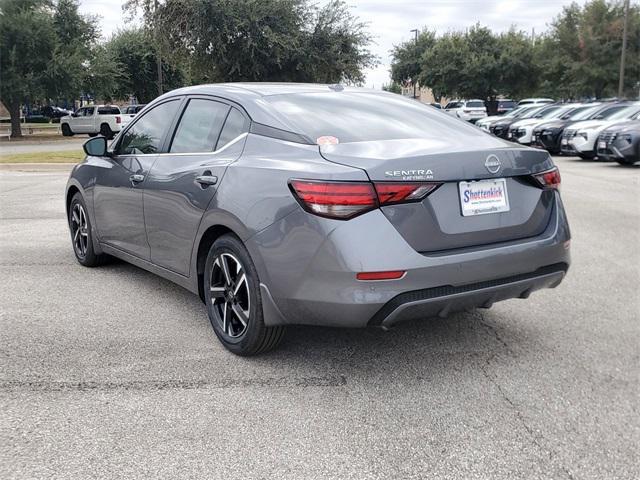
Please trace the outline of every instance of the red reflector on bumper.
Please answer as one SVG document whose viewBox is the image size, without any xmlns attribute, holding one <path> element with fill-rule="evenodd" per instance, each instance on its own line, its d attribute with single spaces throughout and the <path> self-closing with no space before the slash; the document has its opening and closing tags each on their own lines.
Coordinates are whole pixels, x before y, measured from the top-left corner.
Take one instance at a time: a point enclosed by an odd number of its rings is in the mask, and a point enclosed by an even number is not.
<svg viewBox="0 0 640 480">
<path fill-rule="evenodd" d="M 404 276 L 405 271 L 383 271 L 381 272 L 360 272 L 356 274 L 357 280 L 363 280 L 367 281 L 376 280 L 387 280 L 398 279 Z"/>
</svg>

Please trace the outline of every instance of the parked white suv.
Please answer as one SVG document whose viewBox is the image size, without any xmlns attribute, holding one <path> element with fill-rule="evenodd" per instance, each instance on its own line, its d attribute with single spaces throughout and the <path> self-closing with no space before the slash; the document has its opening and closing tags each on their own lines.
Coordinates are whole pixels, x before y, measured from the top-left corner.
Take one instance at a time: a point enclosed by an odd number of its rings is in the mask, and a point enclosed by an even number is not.
<svg viewBox="0 0 640 480">
<path fill-rule="evenodd" d="M 564 105 L 549 105 L 532 117 L 515 122 L 511 124 L 508 131 L 507 138 L 512 141 L 527 145 L 531 145 L 533 131 L 537 126 L 547 122 L 552 119 L 559 118 L 581 105 L 582 104 L 566 104 Z"/>
<path fill-rule="evenodd" d="M 561 151 L 565 154 L 575 154 L 584 159 L 591 159 L 596 156 L 597 148 L 596 142 L 600 133 L 607 128 L 617 123 L 629 120 L 640 120 L 640 103 L 635 103 L 631 104 L 615 104 L 609 109 L 599 115 L 594 119 L 579 122 L 572 124 L 570 128 L 565 129 L 561 142 Z"/>
<path fill-rule="evenodd" d="M 109 139 L 113 138 L 114 134 L 120 131 L 123 125 L 121 112 L 118 106 L 112 105 L 94 105 L 80 108 L 70 115 L 62 117 L 60 121 L 63 136 L 71 136 L 75 134 L 89 134 L 89 136 L 94 136 L 100 134 Z"/>
<path fill-rule="evenodd" d="M 487 112 L 484 101 L 477 99 L 461 101 L 458 100 L 450 102 L 444 107 L 444 111 L 449 114 L 463 120 L 475 123 L 479 119 L 487 117 Z"/>
</svg>

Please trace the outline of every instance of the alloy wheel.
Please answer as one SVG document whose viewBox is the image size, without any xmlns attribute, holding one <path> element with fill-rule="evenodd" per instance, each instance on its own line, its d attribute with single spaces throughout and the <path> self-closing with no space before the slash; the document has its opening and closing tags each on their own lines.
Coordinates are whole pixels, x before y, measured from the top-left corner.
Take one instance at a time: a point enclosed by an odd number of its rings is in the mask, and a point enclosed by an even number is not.
<svg viewBox="0 0 640 480">
<path fill-rule="evenodd" d="M 80 203 L 77 203 L 73 206 L 71 218 L 71 227 L 72 231 L 74 248 L 78 256 L 84 258 L 87 252 L 89 239 L 88 224 L 85 210 Z"/>
<path fill-rule="evenodd" d="M 212 307 L 222 331 L 233 339 L 243 335 L 247 328 L 250 316 L 250 301 L 249 286 L 246 272 L 240 261 L 233 254 L 225 252 L 218 255 L 215 259 L 211 270 L 210 287 Z"/>
</svg>

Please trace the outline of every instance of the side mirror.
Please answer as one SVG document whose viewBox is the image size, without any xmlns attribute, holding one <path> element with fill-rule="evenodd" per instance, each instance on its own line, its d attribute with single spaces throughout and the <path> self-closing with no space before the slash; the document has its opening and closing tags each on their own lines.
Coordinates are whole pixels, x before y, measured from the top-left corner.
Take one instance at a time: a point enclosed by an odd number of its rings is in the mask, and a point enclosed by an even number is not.
<svg viewBox="0 0 640 480">
<path fill-rule="evenodd" d="M 95 156 L 102 157 L 107 156 L 107 139 L 103 136 L 97 136 L 90 139 L 84 143 L 83 148 L 85 152 L 88 156 Z"/>
</svg>

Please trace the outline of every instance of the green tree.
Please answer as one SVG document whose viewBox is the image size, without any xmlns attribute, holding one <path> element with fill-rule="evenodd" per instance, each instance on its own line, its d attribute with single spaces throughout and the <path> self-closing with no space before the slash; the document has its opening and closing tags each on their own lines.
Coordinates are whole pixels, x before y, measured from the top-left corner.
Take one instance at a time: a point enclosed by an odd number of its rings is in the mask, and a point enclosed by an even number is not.
<svg viewBox="0 0 640 480">
<path fill-rule="evenodd" d="M 391 83 L 382 85 L 382 89 L 385 91 L 393 93 L 400 94 L 402 93 L 402 88 L 400 84 L 396 82 L 392 81 Z"/>
<path fill-rule="evenodd" d="M 432 48 L 426 50 L 422 56 L 421 72 L 419 76 L 419 81 L 421 85 L 431 88 L 435 98 L 464 96 L 469 82 L 466 70 L 470 52 L 464 34 L 457 32 L 451 32 L 437 39 Z"/>
<path fill-rule="evenodd" d="M 155 31 L 161 32 L 166 49 L 181 57 L 190 81 L 314 81 L 330 83 L 340 81 L 355 83 L 363 81 L 363 69 L 374 64 L 375 59 L 366 48 L 370 40 L 364 25 L 352 15 L 344 2 L 337 0 L 331 1 L 321 8 L 312 5 L 306 0 L 239 0 L 232 2 L 224 0 L 167 0 L 158 3 L 156 9 L 154 0 L 130 0 L 126 6 L 130 9 L 140 8 L 144 11 L 154 11 Z"/>
<path fill-rule="evenodd" d="M 542 72 L 543 79 L 541 86 L 543 90 L 562 98 L 578 98 L 586 96 L 599 98 L 616 95 L 622 41 L 623 21 L 623 3 L 619 1 L 592 0 L 582 7 L 575 4 L 565 7 L 560 15 L 552 23 L 550 32 L 542 41 L 536 53 Z M 632 5 L 629 12 L 628 39 L 626 59 L 625 91 L 632 96 L 636 84 L 640 78 L 640 6 Z"/>
<path fill-rule="evenodd" d="M 97 18 L 80 15 L 78 8 L 78 0 L 58 0 L 53 15 L 53 23 L 56 36 L 56 44 L 53 54 L 53 59 L 49 66 L 49 79 L 50 84 L 48 90 L 51 96 L 55 98 L 77 98 L 86 86 L 84 82 L 87 77 L 87 65 L 96 64 L 92 59 L 99 34 L 99 30 L 97 26 Z"/>
<path fill-rule="evenodd" d="M 153 40 L 149 31 L 139 28 L 135 28 L 116 32 L 104 46 L 106 55 L 117 67 L 117 81 L 112 93 L 118 98 L 127 98 L 131 95 L 135 95 L 140 102 L 147 103 L 157 96 L 156 80 L 157 76 L 157 58 L 155 52 Z M 184 78 L 179 67 L 173 65 L 166 60 L 162 63 L 164 87 L 168 90 L 184 85 Z"/>
<path fill-rule="evenodd" d="M 11 117 L 12 137 L 21 137 L 20 118 L 20 107 L 22 103 L 45 97 L 47 93 L 47 85 L 50 85 L 48 74 L 56 44 L 56 36 L 53 24 L 51 3 L 46 0 L 0 0 L 0 69 L 2 77 L 0 84 L 0 99 L 9 111 Z"/>
<path fill-rule="evenodd" d="M 422 56 L 435 45 L 436 40 L 435 33 L 426 29 L 424 29 L 418 33 L 417 39 L 412 39 L 394 46 L 391 52 L 392 63 L 391 64 L 391 81 L 402 84 L 410 80 L 416 81 L 420 76 L 422 68 Z"/>
</svg>

